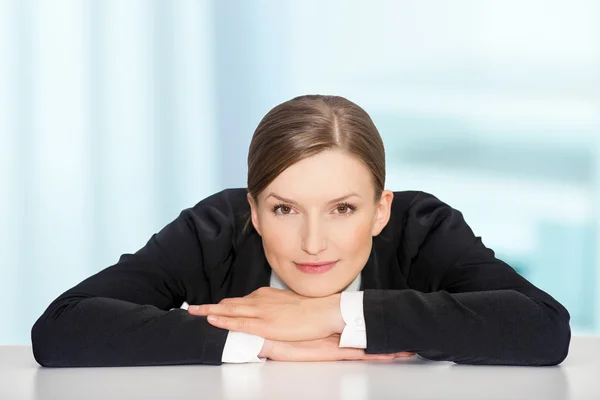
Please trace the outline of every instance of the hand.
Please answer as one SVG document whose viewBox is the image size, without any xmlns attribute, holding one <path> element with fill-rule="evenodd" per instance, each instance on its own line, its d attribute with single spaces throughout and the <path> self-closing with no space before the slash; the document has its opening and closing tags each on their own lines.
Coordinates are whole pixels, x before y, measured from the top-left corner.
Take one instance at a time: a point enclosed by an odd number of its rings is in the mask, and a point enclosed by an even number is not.
<svg viewBox="0 0 600 400">
<path fill-rule="evenodd" d="M 320 361 L 362 360 L 391 360 L 395 358 L 406 358 L 414 356 L 414 353 L 408 352 L 402 352 L 390 354 L 366 354 L 363 349 L 349 348 L 339 348 L 339 335 L 335 334 L 325 338 L 309 341 L 287 342 L 266 340 L 259 357 L 277 361 L 309 361 L 313 362 Z"/>
<path fill-rule="evenodd" d="M 321 339 L 343 331 L 345 324 L 341 315 L 339 294 L 321 298 L 310 298 L 301 296 L 290 290 L 284 290 L 267 287 L 263 287 L 242 298 L 230 298 L 224 299 L 218 304 L 208 304 L 188 307 L 188 312 L 193 315 L 206 316 L 209 323 L 215 326 L 226 330 L 243 332 L 260 336 L 266 339 L 281 341 L 303 341 Z"/>
</svg>

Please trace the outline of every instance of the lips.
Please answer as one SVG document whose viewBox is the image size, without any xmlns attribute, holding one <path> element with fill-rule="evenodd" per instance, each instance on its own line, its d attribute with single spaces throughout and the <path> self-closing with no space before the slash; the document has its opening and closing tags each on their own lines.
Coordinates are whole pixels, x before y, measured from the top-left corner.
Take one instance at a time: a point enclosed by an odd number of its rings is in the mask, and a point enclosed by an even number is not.
<svg viewBox="0 0 600 400">
<path fill-rule="evenodd" d="M 332 264 L 336 262 L 337 261 L 326 261 L 322 262 L 318 262 L 312 263 L 313 262 L 303 263 L 297 263 L 297 265 L 299 265 L 311 267 L 318 267 L 320 266 Z"/>
<path fill-rule="evenodd" d="M 310 263 L 296 263 L 297 268 L 303 272 L 313 274 L 317 274 L 326 272 L 333 268 L 337 263 L 339 261 L 324 261 L 326 262 Z"/>
</svg>

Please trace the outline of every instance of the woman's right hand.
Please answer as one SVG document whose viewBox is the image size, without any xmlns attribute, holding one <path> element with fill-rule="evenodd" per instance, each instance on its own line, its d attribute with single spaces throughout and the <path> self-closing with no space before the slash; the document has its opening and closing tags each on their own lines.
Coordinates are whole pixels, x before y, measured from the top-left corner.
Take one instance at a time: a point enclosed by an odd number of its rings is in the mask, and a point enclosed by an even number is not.
<svg viewBox="0 0 600 400">
<path fill-rule="evenodd" d="M 414 353 L 408 352 L 402 352 L 390 354 L 366 354 L 364 349 L 350 348 L 340 348 L 339 343 L 340 335 L 336 334 L 325 338 L 308 341 L 289 342 L 266 340 L 260 353 L 259 357 L 277 361 L 308 361 L 312 362 L 319 361 L 363 360 L 391 360 L 395 358 L 405 358 L 414 356 Z"/>
</svg>

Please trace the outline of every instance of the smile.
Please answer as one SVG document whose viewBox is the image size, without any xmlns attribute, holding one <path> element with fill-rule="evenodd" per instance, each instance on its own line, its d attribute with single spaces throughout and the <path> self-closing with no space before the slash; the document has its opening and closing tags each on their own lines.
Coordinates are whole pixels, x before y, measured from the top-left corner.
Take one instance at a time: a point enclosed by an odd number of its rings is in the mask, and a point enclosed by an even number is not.
<svg viewBox="0 0 600 400">
<path fill-rule="evenodd" d="M 326 261 L 328 262 L 314 263 L 305 263 L 301 264 L 299 263 L 295 263 L 298 269 L 305 273 L 315 274 L 324 273 L 332 269 L 336 265 L 338 261 Z"/>
</svg>

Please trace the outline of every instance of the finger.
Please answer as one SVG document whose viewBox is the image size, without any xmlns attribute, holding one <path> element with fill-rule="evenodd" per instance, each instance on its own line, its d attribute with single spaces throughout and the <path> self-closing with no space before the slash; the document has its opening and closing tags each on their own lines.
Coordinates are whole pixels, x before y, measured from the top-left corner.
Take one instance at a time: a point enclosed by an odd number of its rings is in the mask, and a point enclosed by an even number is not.
<svg viewBox="0 0 600 400">
<path fill-rule="evenodd" d="M 394 358 L 393 355 L 387 354 L 366 354 L 363 349 L 358 349 L 349 348 L 341 350 L 341 359 L 344 360 L 390 360 Z"/>
<path fill-rule="evenodd" d="M 197 315 L 206 315 L 207 307 L 213 304 L 203 304 L 199 305 L 189 305 L 187 309 L 190 314 Z M 252 304 L 246 299 L 242 298 L 226 298 L 221 300 L 218 304 L 220 305 L 227 304 L 243 304 L 248 305 Z"/>
<path fill-rule="evenodd" d="M 392 360 L 395 358 L 394 355 L 390 354 L 367 354 L 361 359 L 364 360 Z"/>
<path fill-rule="evenodd" d="M 212 325 L 216 327 L 232 331 L 242 332 L 250 334 L 253 334 L 264 337 L 263 332 L 264 323 L 262 320 L 255 318 L 234 318 L 221 316 L 209 315 L 206 320 Z"/>
<path fill-rule="evenodd" d="M 221 300 L 218 304 L 248 304 L 250 300 L 242 297 L 235 297 L 233 298 L 225 298 Z"/>
<path fill-rule="evenodd" d="M 375 354 L 368 354 L 362 349 L 346 349 L 349 350 L 344 356 L 344 359 L 353 360 L 392 360 L 398 357 L 410 357 L 407 355 L 412 353 L 403 352 L 397 353 Z"/>
<path fill-rule="evenodd" d="M 262 311 L 257 307 L 243 304 L 229 303 L 227 304 L 206 304 L 195 307 L 189 307 L 188 312 L 194 315 L 202 316 L 215 315 L 229 317 L 246 317 L 255 318 L 260 316 Z"/>
<path fill-rule="evenodd" d="M 366 360 L 388 360 L 393 359 L 395 358 L 395 354 L 391 353 L 369 354 L 366 353 L 365 350 L 361 349 L 362 354 L 361 355 L 361 359 Z"/>
<path fill-rule="evenodd" d="M 394 356 L 397 357 L 411 357 L 415 355 L 415 353 L 411 352 L 397 352 L 399 353 L 394 353 Z"/>
</svg>

